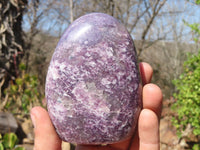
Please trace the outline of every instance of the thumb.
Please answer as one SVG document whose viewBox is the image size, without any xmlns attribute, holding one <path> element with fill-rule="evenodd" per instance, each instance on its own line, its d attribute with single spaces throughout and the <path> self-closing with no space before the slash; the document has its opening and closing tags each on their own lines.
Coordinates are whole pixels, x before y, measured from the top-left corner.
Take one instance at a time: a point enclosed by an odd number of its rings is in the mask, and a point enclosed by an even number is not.
<svg viewBox="0 0 200 150">
<path fill-rule="evenodd" d="M 58 136 L 54 128 L 49 116 L 47 112 L 44 108 L 40 107 L 33 107 L 31 111 L 31 117 L 34 127 L 35 138 L 34 143 L 34 150 L 61 150 L 61 140 Z"/>
</svg>

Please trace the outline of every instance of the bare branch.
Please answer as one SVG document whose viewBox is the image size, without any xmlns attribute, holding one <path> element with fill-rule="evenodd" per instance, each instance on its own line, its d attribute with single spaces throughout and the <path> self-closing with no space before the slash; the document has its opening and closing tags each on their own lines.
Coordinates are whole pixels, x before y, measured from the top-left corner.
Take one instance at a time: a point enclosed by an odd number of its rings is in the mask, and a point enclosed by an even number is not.
<svg viewBox="0 0 200 150">
<path fill-rule="evenodd" d="M 143 31 L 142 35 L 141 39 L 142 37 L 142 42 L 140 47 L 138 49 L 138 56 L 140 56 L 142 51 L 144 48 L 144 44 L 146 36 L 155 18 L 158 14 L 161 9 L 164 5 L 167 0 L 165 0 L 160 3 L 159 4 L 160 0 L 157 0 L 154 6 L 153 5 L 153 10 L 152 10 L 153 12 L 150 19 L 149 20 L 146 26 Z"/>
<path fill-rule="evenodd" d="M 128 26 L 128 23 L 130 15 L 130 0 L 127 1 L 127 7 L 126 5 L 127 9 L 127 14 L 126 12 L 127 15 L 125 23 L 125 26 Z"/>
<path fill-rule="evenodd" d="M 146 7 L 146 8 L 139 16 L 139 12 L 138 14 L 140 7 L 140 5 L 138 5 L 137 11 L 137 15 L 134 21 L 132 22 L 134 22 L 132 26 L 131 25 L 130 34 L 136 26 L 139 21 L 145 14 L 146 13 L 147 13 L 150 7 Z"/>
<path fill-rule="evenodd" d="M 159 2 L 159 0 L 157 0 L 157 1 L 153 9 L 153 13 L 149 21 L 148 22 L 148 23 L 142 34 L 142 40 L 145 40 L 146 35 L 154 20 L 157 15 L 164 4 L 165 4 L 166 0 L 165 0 L 158 6 Z M 158 10 L 157 8 L 158 7 Z"/>
<path fill-rule="evenodd" d="M 71 24 L 74 20 L 74 16 L 73 11 L 74 5 L 73 0 L 69 0 L 70 6 L 70 22 Z"/>
</svg>

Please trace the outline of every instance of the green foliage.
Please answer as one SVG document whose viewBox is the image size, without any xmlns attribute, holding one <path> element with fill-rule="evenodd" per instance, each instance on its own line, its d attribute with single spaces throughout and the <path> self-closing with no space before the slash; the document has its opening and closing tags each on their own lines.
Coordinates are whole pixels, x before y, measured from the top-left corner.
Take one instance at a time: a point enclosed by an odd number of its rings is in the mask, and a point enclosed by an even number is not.
<svg viewBox="0 0 200 150">
<path fill-rule="evenodd" d="M 192 150 L 200 150 L 200 145 L 198 144 L 194 144 L 194 147 L 193 145 Z"/>
<path fill-rule="evenodd" d="M 18 147 L 16 146 L 18 143 L 18 138 L 16 134 L 14 133 L 7 133 L 2 137 L 0 133 L 0 150 L 24 150 L 26 149 L 22 147 Z"/>
<path fill-rule="evenodd" d="M 199 5 L 200 4 L 200 0 L 196 0 L 196 4 Z"/>
<path fill-rule="evenodd" d="M 17 136 L 13 133 L 8 133 L 3 136 L 3 141 L 2 142 L 5 148 L 10 149 L 15 148 L 13 147 L 17 144 L 18 140 Z"/>
<path fill-rule="evenodd" d="M 177 129 L 179 137 L 182 137 L 181 133 L 190 125 L 192 127 L 192 131 L 193 135 L 195 135 L 199 142 L 200 142 L 199 136 L 200 134 L 200 50 L 198 50 L 198 54 L 197 55 L 193 54 L 188 54 L 188 58 L 184 63 L 183 69 L 184 69 L 183 73 L 181 74 L 179 78 L 173 81 L 174 84 L 178 92 L 174 94 L 175 99 L 178 100 L 172 105 L 172 109 L 178 114 L 173 118 L 172 122 Z M 185 22 L 185 24 L 191 28 L 195 35 L 194 42 L 199 43 L 200 41 L 200 24 L 196 23 L 192 24 Z M 193 145 L 192 149 L 195 150 L 200 150 L 200 143 L 199 144 L 198 142 Z M 195 0 L 196 4 L 200 4 L 200 0 Z"/>
<path fill-rule="evenodd" d="M 200 135 L 200 50 L 198 54 L 199 55 L 192 55 L 188 56 L 188 60 L 184 62 L 184 73 L 180 75 L 179 79 L 175 80 L 174 83 L 178 91 L 178 92 L 174 94 L 174 96 L 177 100 L 175 104 L 174 104 L 172 108 L 177 112 L 178 116 L 178 117 L 173 120 L 174 123 L 180 134 L 181 131 L 186 129 L 187 125 L 190 124 L 193 128 L 193 134 L 196 135 Z"/>
<path fill-rule="evenodd" d="M 195 35 L 194 41 L 197 43 L 199 43 L 200 41 L 200 24 L 196 23 L 190 24 L 185 21 L 184 22 L 185 24 L 191 28 Z"/>
<path fill-rule="evenodd" d="M 43 99 L 43 95 L 40 93 L 39 88 L 38 78 L 36 76 L 25 73 L 26 67 L 24 64 L 20 64 L 19 69 L 20 67 L 20 76 L 12 83 L 10 85 L 6 90 L 5 88 L 4 94 L 8 96 L 4 96 L 8 99 L 5 100 L 6 102 L 4 109 L 8 110 L 14 113 L 21 113 L 22 115 L 28 113 L 32 107 L 34 103 L 38 103 L 42 105 L 42 104 L 41 100 Z"/>
<path fill-rule="evenodd" d="M 186 0 L 189 1 L 198 5 L 200 4 L 200 0 Z"/>
<path fill-rule="evenodd" d="M 196 35 L 196 38 L 195 36 L 194 40 L 196 43 L 199 42 L 200 34 L 200 24 L 196 23 L 192 24 L 187 25 L 193 30 Z"/>
</svg>

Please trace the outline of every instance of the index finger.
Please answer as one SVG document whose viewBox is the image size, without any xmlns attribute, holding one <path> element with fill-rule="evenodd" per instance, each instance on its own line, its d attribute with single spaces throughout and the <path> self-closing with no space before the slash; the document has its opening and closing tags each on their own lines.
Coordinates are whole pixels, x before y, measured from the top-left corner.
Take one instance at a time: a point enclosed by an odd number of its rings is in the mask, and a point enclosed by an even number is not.
<svg viewBox="0 0 200 150">
<path fill-rule="evenodd" d="M 140 74 L 143 86 L 146 84 L 150 83 L 151 81 L 152 76 L 153 74 L 153 70 L 151 66 L 147 63 L 146 62 L 142 62 L 139 64 Z"/>
</svg>

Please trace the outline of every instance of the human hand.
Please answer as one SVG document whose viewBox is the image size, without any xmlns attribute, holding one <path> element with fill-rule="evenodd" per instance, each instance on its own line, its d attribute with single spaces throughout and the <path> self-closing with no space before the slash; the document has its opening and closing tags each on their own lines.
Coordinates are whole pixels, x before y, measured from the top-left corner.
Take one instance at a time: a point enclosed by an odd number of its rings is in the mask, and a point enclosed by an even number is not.
<svg viewBox="0 0 200 150">
<path fill-rule="evenodd" d="M 162 101 L 162 93 L 159 87 L 154 84 L 150 83 L 153 71 L 150 65 L 146 63 L 140 63 L 140 70 L 143 86 L 142 94 L 143 106 L 142 110 L 139 117 L 138 124 L 138 128 L 137 132 L 133 137 L 121 142 L 113 144 L 109 144 L 105 146 L 97 145 L 77 145 L 76 150 L 159 150 L 160 141 L 159 140 L 159 121 L 161 113 Z M 40 107 L 34 107 L 31 111 L 31 116 L 34 126 L 35 139 L 34 150 L 61 150 L 61 140 L 57 134 L 49 117 L 48 112 L 44 109 Z"/>
</svg>

